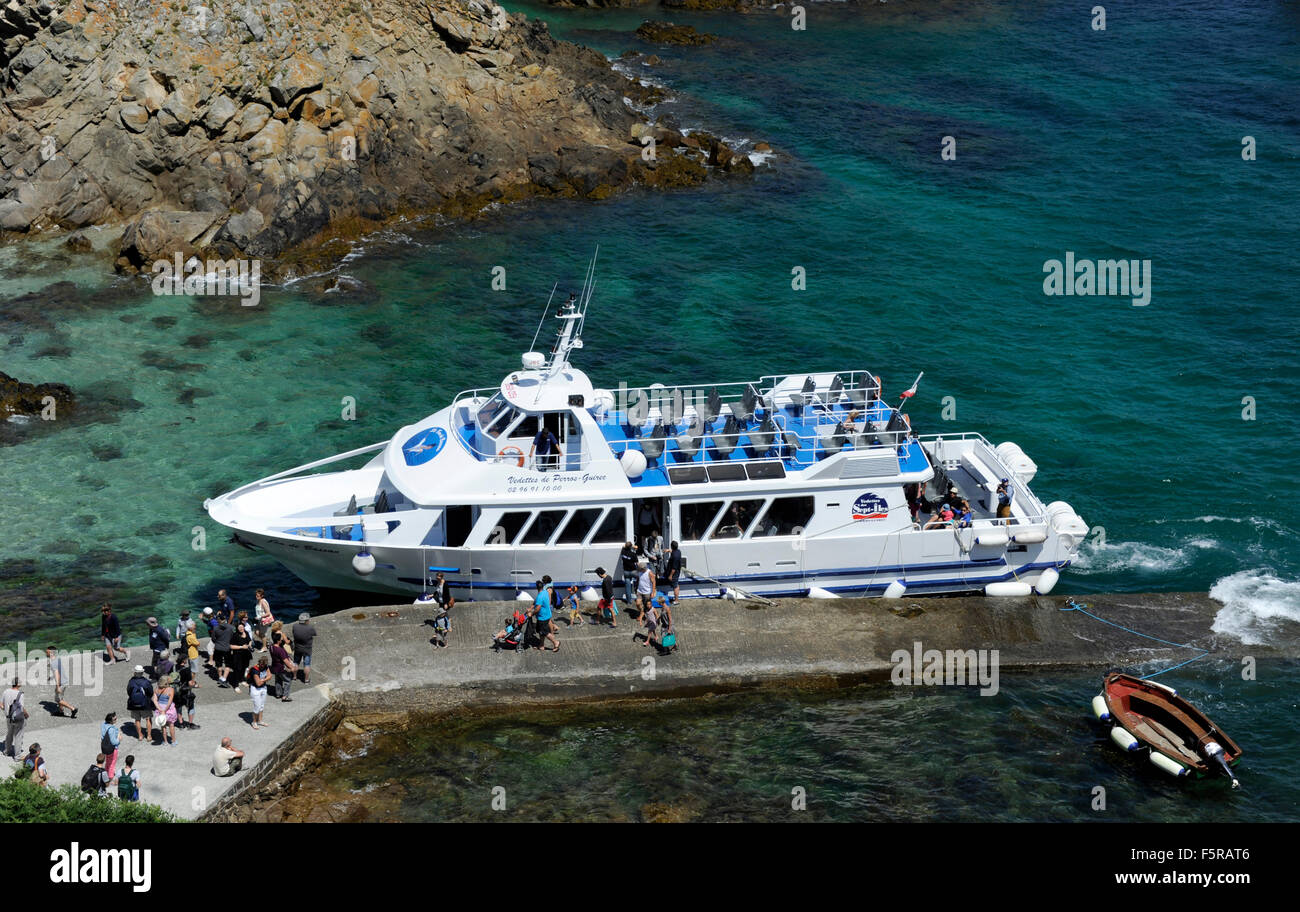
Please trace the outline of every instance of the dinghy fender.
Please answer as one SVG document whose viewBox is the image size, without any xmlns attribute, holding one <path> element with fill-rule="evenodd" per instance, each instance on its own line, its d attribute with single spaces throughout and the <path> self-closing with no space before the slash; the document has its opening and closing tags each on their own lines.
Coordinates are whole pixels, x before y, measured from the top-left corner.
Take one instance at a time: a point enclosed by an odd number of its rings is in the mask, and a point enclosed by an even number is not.
<svg viewBox="0 0 1300 912">
<path fill-rule="evenodd" d="M 1128 752 L 1136 751 L 1141 745 L 1137 738 L 1120 726 L 1117 725 L 1110 730 L 1110 737 L 1113 742 L 1122 749 Z"/>
<path fill-rule="evenodd" d="M 811 587 L 808 593 L 808 597 L 812 599 L 837 599 L 839 596 L 823 588 L 815 587 Z"/>
<path fill-rule="evenodd" d="M 1104 698 L 1102 695 L 1096 695 L 1092 701 L 1092 709 L 1097 720 L 1101 722 L 1109 722 L 1112 718 Z"/>
<path fill-rule="evenodd" d="M 374 557 L 369 552 L 362 550 L 355 555 L 352 560 L 352 567 L 357 574 L 364 576 L 368 575 L 374 571 L 376 567 L 376 562 Z"/>
<path fill-rule="evenodd" d="M 895 580 L 888 586 L 882 596 L 887 599 L 897 599 L 902 597 L 906 589 L 905 583 L 900 580 Z"/>
<path fill-rule="evenodd" d="M 1151 763 L 1158 768 L 1178 778 L 1185 777 L 1188 773 L 1188 768 L 1161 753 L 1152 749 L 1150 756 Z"/>
</svg>

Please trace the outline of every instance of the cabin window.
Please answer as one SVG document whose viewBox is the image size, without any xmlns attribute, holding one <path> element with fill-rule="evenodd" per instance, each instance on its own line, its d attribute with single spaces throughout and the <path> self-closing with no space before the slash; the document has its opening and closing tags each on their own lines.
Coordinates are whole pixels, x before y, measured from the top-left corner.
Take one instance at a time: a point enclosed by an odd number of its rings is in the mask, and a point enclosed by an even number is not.
<svg viewBox="0 0 1300 912">
<path fill-rule="evenodd" d="M 556 540 L 556 544 L 578 544 L 582 543 L 601 514 L 600 508 L 588 508 L 574 511 Z"/>
<path fill-rule="evenodd" d="M 797 535 L 807 528 L 815 511 L 815 500 L 811 495 L 801 497 L 785 497 L 775 498 L 753 533 L 754 538 L 758 536 Z"/>
<path fill-rule="evenodd" d="M 444 516 L 446 539 L 446 546 L 456 548 L 464 545 L 474 524 L 474 506 L 447 506 Z"/>
<path fill-rule="evenodd" d="M 517 426 L 510 433 L 510 438 L 526 438 L 530 441 L 534 438 L 538 432 L 538 420 L 536 415 L 525 415 Z"/>
<path fill-rule="evenodd" d="M 528 511 L 512 511 L 502 515 L 489 534 L 485 544 L 492 545 L 506 545 L 515 542 L 522 528 L 532 514 Z"/>
<path fill-rule="evenodd" d="M 752 524 L 761 509 L 764 501 L 760 499 L 733 501 L 718 524 L 717 528 L 710 538 L 711 540 L 734 539 L 741 538 Z"/>
<path fill-rule="evenodd" d="M 503 412 L 509 412 L 504 397 L 498 393 L 492 397 L 480 408 L 477 414 L 478 426 L 483 429 L 487 429 Z"/>
<path fill-rule="evenodd" d="M 547 544 L 566 514 L 566 510 L 548 510 L 540 512 L 522 539 L 521 544 L 528 545 Z"/>
<path fill-rule="evenodd" d="M 616 507 L 609 510 L 604 520 L 591 540 L 591 544 L 608 544 L 621 543 L 627 540 L 626 519 L 626 507 Z"/>
<path fill-rule="evenodd" d="M 682 503 L 680 509 L 682 540 L 687 541 L 697 541 L 703 538 L 714 518 L 720 512 L 723 501 L 709 501 L 707 502 L 692 502 Z"/>
</svg>

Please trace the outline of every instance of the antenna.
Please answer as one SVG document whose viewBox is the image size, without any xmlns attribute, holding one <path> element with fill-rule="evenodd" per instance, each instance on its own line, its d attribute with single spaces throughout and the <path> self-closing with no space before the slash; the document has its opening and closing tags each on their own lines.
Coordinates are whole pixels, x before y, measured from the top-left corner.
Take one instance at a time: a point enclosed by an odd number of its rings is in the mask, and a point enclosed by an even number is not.
<svg viewBox="0 0 1300 912">
<path fill-rule="evenodd" d="M 545 306 L 542 317 L 540 321 L 532 342 L 528 351 L 534 351 L 538 336 L 548 314 L 555 292 L 558 287 L 558 280 L 557 280 L 548 299 L 547 305 Z"/>
</svg>

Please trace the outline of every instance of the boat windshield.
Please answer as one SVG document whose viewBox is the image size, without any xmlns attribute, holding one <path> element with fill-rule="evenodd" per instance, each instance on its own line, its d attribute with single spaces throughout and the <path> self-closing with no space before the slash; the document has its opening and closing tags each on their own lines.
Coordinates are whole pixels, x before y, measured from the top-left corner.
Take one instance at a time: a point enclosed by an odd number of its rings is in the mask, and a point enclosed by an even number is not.
<svg viewBox="0 0 1300 912">
<path fill-rule="evenodd" d="M 479 428 L 486 430 L 489 426 L 499 415 L 506 406 L 506 401 L 499 391 L 481 407 L 477 414 L 477 419 Z"/>
<path fill-rule="evenodd" d="M 501 411 L 490 427 L 485 428 L 484 433 L 489 437 L 495 439 L 499 437 L 503 430 L 513 422 L 518 414 L 518 410 L 511 407 Z"/>
</svg>

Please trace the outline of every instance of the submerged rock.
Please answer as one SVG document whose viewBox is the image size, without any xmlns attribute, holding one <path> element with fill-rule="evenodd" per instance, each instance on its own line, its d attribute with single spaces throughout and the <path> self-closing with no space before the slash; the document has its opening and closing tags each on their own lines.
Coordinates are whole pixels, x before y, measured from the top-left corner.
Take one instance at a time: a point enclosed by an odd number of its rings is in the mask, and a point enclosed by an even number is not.
<svg viewBox="0 0 1300 912">
<path fill-rule="evenodd" d="M 672 22 L 647 20 L 636 29 L 636 35 L 646 41 L 661 44 L 667 44 L 683 46 L 698 46 L 714 43 L 717 39 L 716 35 L 698 32 L 694 27 L 678 25 Z"/>
<path fill-rule="evenodd" d="M 50 383 L 34 384 L 20 381 L 0 371 L 0 420 L 16 415 L 31 418 L 38 418 L 53 405 L 53 414 L 56 421 L 59 414 L 71 413 L 75 407 L 76 399 L 70 387 L 60 383 Z"/>
</svg>

